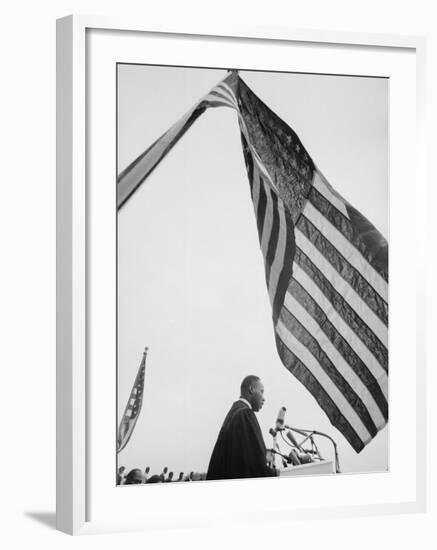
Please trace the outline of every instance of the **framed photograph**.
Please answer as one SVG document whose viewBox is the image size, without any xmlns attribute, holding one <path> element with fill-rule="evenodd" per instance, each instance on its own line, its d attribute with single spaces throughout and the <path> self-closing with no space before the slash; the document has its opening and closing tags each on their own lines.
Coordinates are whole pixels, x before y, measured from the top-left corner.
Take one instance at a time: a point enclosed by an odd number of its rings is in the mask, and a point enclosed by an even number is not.
<svg viewBox="0 0 437 550">
<path fill-rule="evenodd" d="M 168 526 L 203 526 L 264 519 L 420 511 L 425 507 L 425 382 L 422 221 L 415 203 L 425 186 L 422 145 L 424 42 L 421 38 L 263 29 L 154 28 L 124 21 L 73 15 L 58 21 L 57 57 L 58 183 L 57 528 L 71 534 Z"/>
</svg>

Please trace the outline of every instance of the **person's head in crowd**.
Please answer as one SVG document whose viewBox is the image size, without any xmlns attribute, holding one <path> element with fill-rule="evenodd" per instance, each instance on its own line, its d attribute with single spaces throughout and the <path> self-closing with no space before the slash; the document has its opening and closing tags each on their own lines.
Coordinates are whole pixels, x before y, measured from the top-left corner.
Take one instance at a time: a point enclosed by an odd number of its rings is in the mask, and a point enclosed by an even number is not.
<svg viewBox="0 0 437 550">
<path fill-rule="evenodd" d="M 240 391 L 240 397 L 244 399 L 249 402 L 252 408 L 255 412 L 259 411 L 263 405 L 265 401 L 264 394 L 264 387 L 259 377 L 254 375 L 247 375 L 243 380 L 241 384 Z"/>
<path fill-rule="evenodd" d="M 148 484 L 151 483 L 158 483 L 162 482 L 162 477 L 159 475 L 155 475 L 157 474 L 153 475 L 148 479 L 146 483 Z"/>
<path fill-rule="evenodd" d="M 150 472 L 150 468 L 148 465 L 145 469 L 145 473 L 146 475 Z"/>
<path fill-rule="evenodd" d="M 180 472 L 179 477 L 177 481 L 182 481 L 183 479 L 184 472 Z"/>
<path fill-rule="evenodd" d="M 144 481 L 144 477 L 142 472 L 140 468 L 136 468 L 134 469 L 133 469 L 127 474 L 125 483 L 126 485 L 133 484 L 142 484 Z"/>
<path fill-rule="evenodd" d="M 174 474 L 173 472 L 169 472 L 169 474 L 166 480 L 167 482 L 171 482 L 173 479 Z"/>
<path fill-rule="evenodd" d="M 126 467 L 122 466 L 118 468 L 117 475 L 117 485 L 121 485 L 123 481 L 123 475 Z"/>
</svg>

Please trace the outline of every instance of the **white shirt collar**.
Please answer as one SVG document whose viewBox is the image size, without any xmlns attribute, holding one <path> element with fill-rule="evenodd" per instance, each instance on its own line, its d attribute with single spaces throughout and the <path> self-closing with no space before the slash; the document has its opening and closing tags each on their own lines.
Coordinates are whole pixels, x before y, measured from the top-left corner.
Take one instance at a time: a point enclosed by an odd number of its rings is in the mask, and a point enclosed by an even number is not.
<svg viewBox="0 0 437 550">
<path fill-rule="evenodd" d="M 252 409 L 252 407 L 250 403 L 244 398 L 240 397 L 239 400 L 248 405 L 249 408 Z"/>
</svg>

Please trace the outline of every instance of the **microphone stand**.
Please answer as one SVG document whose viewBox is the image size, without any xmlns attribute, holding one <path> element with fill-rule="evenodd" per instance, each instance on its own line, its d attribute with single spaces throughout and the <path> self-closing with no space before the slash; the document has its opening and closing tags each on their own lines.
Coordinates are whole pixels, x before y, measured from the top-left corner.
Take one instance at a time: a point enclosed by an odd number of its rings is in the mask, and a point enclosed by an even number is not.
<svg viewBox="0 0 437 550">
<path fill-rule="evenodd" d="M 284 429 L 288 429 L 296 432 L 301 434 L 305 436 L 305 439 L 299 444 L 300 446 L 309 439 L 314 446 L 313 436 L 316 435 L 327 438 L 332 442 L 334 450 L 335 462 L 335 467 L 336 473 L 341 473 L 340 468 L 339 458 L 337 445 L 335 441 L 328 435 L 324 433 L 314 430 L 309 430 L 297 429 L 290 426 L 284 425 Z"/>
<path fill-rule="evenodd" d="M 277 431 L 272 428 L 270 428 L 269 432 L 272 436 L 273 440 L 272 450 L 271 448 L 272 456 L 272 462 L 271 467 L 275 469 L 276 467 L 275 455 L 278 453 L 277 448 L 278 448 L 277 437 Z"/>
<path fill-rule="evenodd" d="M 271 450 L 271 451 L 273 455 L 273 459 L 274 461 L 274 456 L 277 455 L 281 457 L 287 464 L 290 464 L 290 460 L 288 456 L 286 455 L 285 455 L 279 451 L 274 449 Z"/>
</svg>

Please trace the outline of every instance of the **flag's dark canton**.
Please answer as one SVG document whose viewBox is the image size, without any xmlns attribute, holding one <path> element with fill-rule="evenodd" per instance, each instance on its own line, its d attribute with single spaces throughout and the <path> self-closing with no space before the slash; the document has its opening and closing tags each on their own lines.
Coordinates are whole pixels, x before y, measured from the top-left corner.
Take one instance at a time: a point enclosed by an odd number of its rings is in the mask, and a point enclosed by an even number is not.
<svg viewBox="0 0 437 550">
<path fill-rule="evenodd" d="M 298 219 L 312 184 L 314 169 L 314 164 L 295 132 L 254 94 L 240 78 L 239 81 L 239 107 L 247 128 L 249 141 L 258 154 L 278 190 L 279 195 L 291 212 L 293 223 Z"/>
<path fill-rule="evenodd" d="M 252 201 L 254 201 L 254 188 L 256 188 L 257 203 L 254 202 L 258 234 L 261 247 L 264 238 L 267 245 L 263 251 L 266 283 L 271 298 L 273 322 L 275 326 L 284 302 L 284 298 L 292 275 L 294 256 L 296 248 L 293 223 L 289 209 L 284 204 L 270 184 L 254 168 L 254 160 L 249 146 L 243 133 L 241 133 L 243 152 L 246 165 L 251 192 Z M 267 218 L 269 223 L 265 222 Z"/>
</svg>

